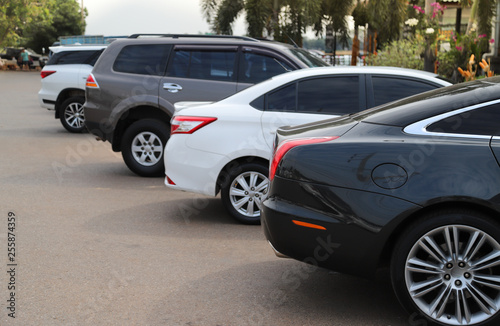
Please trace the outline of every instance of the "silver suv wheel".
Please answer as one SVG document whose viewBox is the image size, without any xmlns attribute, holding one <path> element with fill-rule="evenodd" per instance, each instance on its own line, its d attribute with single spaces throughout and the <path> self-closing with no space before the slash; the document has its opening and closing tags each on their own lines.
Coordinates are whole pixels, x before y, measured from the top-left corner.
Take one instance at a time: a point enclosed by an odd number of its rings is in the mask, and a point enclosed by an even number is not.
<svg viewBox="0 0 500 326">
<path fill-rule="evenodd" d="M 143 119 L 135 122 L 126 129 L 121 140 L 120 146 L 123 158 L 130 170 L 141 176 L 149 177 L 164 176 L 165 172 L 163 160 L 164 152 L 164 147 L 169 137 L 170 126 L 161 121 L 153 119 Z"/>
<path fill-rule="evenodd" d="M 163 156 L 163 147 L 164 145 L 161 140 L 156 134 L 149 132 L 141 132 L 134 138 L 131 145 L 131 149 L 134 159 L 140 164 L 144 166 L 152 166 L 156 164 L 162 160 Z"/>
</svg>

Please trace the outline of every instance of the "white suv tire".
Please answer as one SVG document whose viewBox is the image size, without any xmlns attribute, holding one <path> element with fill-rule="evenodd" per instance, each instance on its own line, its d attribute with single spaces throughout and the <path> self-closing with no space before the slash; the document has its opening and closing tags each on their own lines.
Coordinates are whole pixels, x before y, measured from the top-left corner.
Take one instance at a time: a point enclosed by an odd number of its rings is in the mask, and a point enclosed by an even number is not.
<svg viewBox="0 0 500 326">
<path fill-rule="evenodd" d="M 83 105 L 85 101 L 85 98 L 80 96 L 74 96 L 65 100 L 62 104 L 60 108 L 59 117 L 62 124 L 67 131 L 74 133 L 81 133 L 86 130 L 85 123 Z"/>
</svg>

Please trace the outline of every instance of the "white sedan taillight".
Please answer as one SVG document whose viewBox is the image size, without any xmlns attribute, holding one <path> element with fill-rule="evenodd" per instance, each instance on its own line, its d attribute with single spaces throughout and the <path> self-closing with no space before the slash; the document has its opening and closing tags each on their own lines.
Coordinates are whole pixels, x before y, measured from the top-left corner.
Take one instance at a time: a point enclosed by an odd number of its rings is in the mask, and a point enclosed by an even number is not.
<svg viewBox="0 0 500 326">
<path fill-rule="evenodd" d="M 176 134 L 191 134 L 197 130 L 217 120 L 217 118 L 211 117 L 204 117 L 182 116 L 175 116 L 171 121 L 171 135 Z"/>
</svg>

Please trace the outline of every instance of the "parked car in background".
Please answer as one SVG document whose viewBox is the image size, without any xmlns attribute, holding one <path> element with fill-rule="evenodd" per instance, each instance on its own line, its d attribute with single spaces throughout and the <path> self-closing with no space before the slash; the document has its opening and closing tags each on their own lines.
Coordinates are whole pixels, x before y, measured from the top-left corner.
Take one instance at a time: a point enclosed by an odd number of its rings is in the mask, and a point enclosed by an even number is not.
<svg viewBox="0 0 500 326">
<path fill-rule="evenodd" d="M 273 76 L 292 70 L 328 65 L 302 49 L 276 42 L 259 40 L 247 37 L 188 35 L 163 35 L 159 37 L 120 39 L 110 44 L 92 71 L 87 84 L 87 100 L 85 104 L 86 127 L 102 140 L 111 142 L 113 151 L 121 152 L 126 165 L 135 173 L 142 176 L 164 176 L 163 154 L 165 145 L 170 133 L 170 120 L 175 110 L 173 104 L 183 101 L 217 101 Z"/>
<path fill-rule="evenodd" d="M 412 316 L 430 325 L 500 325 L 500 76 L 436 90 L 349 116 L 278 130 L 270 172 L 269 194 L 263 205 L 262 223 L 265 236 L 278 254 L 344 273 L 370 277 L 380 268 L 389 267 L 393 287 L 400 302 Z"/>
<path fill-rule="evenodd" d="M 23 48 L 19 48 L 5 47 L 0 54 L 0 58 L 3 59 L 11 61 L 19 62 L 20 59 L 20 55 Z M 31 60 L 29 64 L 30 65 L 30 69 L 38 67 L 43 68 L 45 64 L 44 57 L 41 55 L 36 53 L 31 49 L 25 49 L 28 53 Z"/>
<path fill-rule="evenodd" d="M 42 85 L 38 95 L 40 106 L 51 110 L 55 110 L 55 118 L 60 120 L 63 126 L 70 132 L 79 133 L 85 131 L 83 105 L 85 101 L 85 86 L 87 78 L 100 55 L 106 47 L 106 45 L 76 45 L 74 46 L 60 46 L 50 47 L 50 58 L 47 64 L 41 71 L 41 78 Z"/>
<path fill-rule="evenodd" d="M 268 195 L 268 169 L 275 132 L 278 127 L 322 120 L 329 117 L 355 113 L 368 108 L 422 92 L 450 85 L 450 83 L 433 74 L 415 70 L 385 67 L 327 67 L 300 70 L 280 75 L 249 88 L 223 100 L 209 105 L 183 109 L 175 113 L 172 122 L 171 137 L 165 149 L 165 183 L 169 188 L 216 196 L 220 191 L 222 202 L 233 217 L 244 223 L 260 223 L 261 201 Z"/>
</svg>

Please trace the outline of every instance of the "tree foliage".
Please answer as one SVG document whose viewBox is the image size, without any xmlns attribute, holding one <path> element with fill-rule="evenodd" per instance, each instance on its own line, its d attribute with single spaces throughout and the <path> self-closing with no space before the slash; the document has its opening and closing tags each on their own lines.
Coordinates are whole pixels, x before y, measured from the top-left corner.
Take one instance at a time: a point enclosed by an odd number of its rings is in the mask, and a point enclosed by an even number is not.
<svg viewBox="0 0 500 326">
<path fill-rule="evenodd" d="M 306 32 L 307 27 L 312 27 L 319 35 L 324 29 L 326 24 L 333 25 L 338 31 L 347 31 L 346 16 L 350 12 L 353 0 L 238 0 L 234 1 L 228 0 L 201 0 L 201 7 L 205 17 L 215 33 L 220 34 L 232 34 L 231 25 L 241 13 L 245 12 L 248 25 L 247 32 L 249 36 L 258 38 L 266 36 L 271 36 L 276 40 L 290 43 L 292 41 L 300 45 L 302 44 L 302 34 Z"/>
<path fill-rule="evenodd" d="M 84 33 L 85 27 L 78 2 L 74 0 L 40 0 L 36 1 L 24 0 L 0 0 L 0 46 L 22 46 L 29 47 L 40 53 L 43 47 L 47 47 L 57 40 L 59 36 L 74 35 L 79 35 Z"/>
<path fill-rule="evenodd" d="M 85 21 L 82 22 L 82 14 L 78 2 L 74 0 L 48 0 L 47 7 L 50 13 L 49 19 L 34 19 L 23 32 L 24 45 L 31 48 L 37 52 L 41 52 L 42 48 L 46 48 L 54 43 L 61 36 L 79 35 L 84 34 L 85 28 Z M 86 9 L 84 12 L 84 19 L 86 16 Z"/>
<path fill-rule="evenodd" d="M 36 2 L 27 0 L 0 0 L 0 47 L 19 45 L 21 38 L 22 32 L 33 20 L 40 19 L 48 19 L 49 15 L 49 11 L 46 5 L 51 0 L 40 0 Z"/>
<path fill-rule="evenodd" d="M 407 0 L 377 0 L 375 1 L 369 1 L 367 5 L 367 9 L 369 17 L 369 23 L 370 29 L 375 30 L 378 35 L 378 41 L 380 45 L 386 44 L 398 39 L 401 32 L 401 28 L 406 17 Z"/>
<path fill-rule="evenodd" d="M 496 11 L 496 4 L 497 0 L 474 0 L 478 1 L 477 14 L 476 12 L 477 18 L 477 30 L 478 34 L 485 34 L 491 37 L 492 23 L 492 19 L 495 15 Z"/>
</svg>

